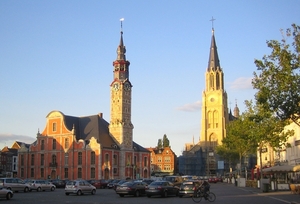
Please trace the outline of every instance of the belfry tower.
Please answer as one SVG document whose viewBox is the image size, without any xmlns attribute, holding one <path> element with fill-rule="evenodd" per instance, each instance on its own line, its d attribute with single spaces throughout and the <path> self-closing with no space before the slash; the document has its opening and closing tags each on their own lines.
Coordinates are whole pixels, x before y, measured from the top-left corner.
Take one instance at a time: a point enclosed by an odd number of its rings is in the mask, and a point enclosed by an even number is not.
<svg viewBox="0 0 300 204">
<path fill-rule="evenodd" d="M 123 40 L 122 21 L 121 23 L 121 36 L 119 45 L 117 49 L 117 59 L 113 63 L 113 80 L 110 86 L 111 97 L 110 98 L 110 104 L 111 108 L 110 113 L 111 114 L 109 128 L 110 133 L 116 140 L 119 144 L 121 150 L 133 150 L 133 126 L 131 120 L 131 97 L 132 85 L 129 79 L 129 68 L 130 62 L 126 60 L 126 49 L 124 45 Z M 126 162 L 122 160 L 122 155 L 119 162 Z"/>
<path fill-rule="evenodd" d="M 202 95 L 202 119 L 200 141 L 202 145 L 213 148 L 217 145 L 221 144 L 223 139 L 226 135 L 226 125 L 229 120 L 228 115 L 227 94 L 224 88 L 224 74 L 221 68 L 219 60 L 215 38 L 214 33 L 214 29 L 212 29 L 212 34 L 210 50 L 208 65 L 205 75 L 205 90 Z"/>
</svg>

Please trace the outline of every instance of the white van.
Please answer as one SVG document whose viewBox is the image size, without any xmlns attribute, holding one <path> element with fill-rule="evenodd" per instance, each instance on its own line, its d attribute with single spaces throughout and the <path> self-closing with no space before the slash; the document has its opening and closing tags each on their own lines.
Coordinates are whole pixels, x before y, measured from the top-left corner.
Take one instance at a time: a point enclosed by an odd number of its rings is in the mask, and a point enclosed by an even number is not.
<svg viewBox="0 0 300 204">
<path fill-rule="evenodd" d="M 22 179 L 16 178 L 0 178 L 0 188 L 5 188 L 10 190 L 14 192 L 22 191 L 26 192 L 30 191 L 30 185 L 25 183 Z"/>
</svg>

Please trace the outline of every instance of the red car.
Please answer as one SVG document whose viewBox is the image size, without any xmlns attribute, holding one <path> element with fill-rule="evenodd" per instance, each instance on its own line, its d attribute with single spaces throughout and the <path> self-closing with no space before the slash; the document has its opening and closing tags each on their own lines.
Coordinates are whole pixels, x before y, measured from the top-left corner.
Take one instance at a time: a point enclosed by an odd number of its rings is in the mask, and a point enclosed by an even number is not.
<svg viewBox="0 0 300 204">
<path fill-rule="evenodd" d="M 209 177 L 211 178 L 208 178 L 208 182 L 211 183 L 217 183 L 218 182 L 217 178 L 213 177 Z"/>
</svg>

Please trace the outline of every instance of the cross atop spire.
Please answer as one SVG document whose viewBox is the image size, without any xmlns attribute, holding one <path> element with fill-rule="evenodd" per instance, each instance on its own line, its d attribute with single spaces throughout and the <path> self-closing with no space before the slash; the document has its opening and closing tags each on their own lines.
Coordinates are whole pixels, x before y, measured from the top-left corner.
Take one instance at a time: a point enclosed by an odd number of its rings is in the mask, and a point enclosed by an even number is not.
<svg viewBox="0 0 300 204">
<path fill-rule="evenodd" d="M 213 18 L 213 16 L 211 20 L 210 20 L 212 23 L 212 30 L 214 30 L 214 26 L 213 23 L 216 19 Z"/>
</svg>

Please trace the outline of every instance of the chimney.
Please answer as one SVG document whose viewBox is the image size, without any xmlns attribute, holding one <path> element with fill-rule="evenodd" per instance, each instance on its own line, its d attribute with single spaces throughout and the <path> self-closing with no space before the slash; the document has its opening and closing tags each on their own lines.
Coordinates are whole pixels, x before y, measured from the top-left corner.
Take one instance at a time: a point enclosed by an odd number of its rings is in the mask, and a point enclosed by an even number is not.
<svg viewBox="0 0 300 204">
<path fill-rule="evenodd" d="M 98 116 L 101 118 L 103 118 L 103 113 L 99 113 Z"/>
</svg>

